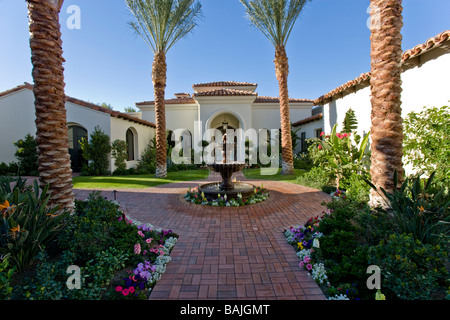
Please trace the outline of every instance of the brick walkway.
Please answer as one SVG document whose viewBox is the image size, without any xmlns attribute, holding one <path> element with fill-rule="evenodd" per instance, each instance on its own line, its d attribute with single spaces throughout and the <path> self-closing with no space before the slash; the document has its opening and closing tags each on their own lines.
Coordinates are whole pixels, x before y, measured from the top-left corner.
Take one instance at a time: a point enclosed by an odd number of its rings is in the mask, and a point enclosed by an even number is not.
<svg viewBox="0 0 450 320">
<path fill-rule="evenodd" d="M 325 193 L 305 187 L 282 182 L 264 181 L 264 187 L 270 190 L 270 198 L 265 202 L 238 208 L 214 208 L 192 204 L 185 201 L 183 196 L 189 186 L 197 186 L 199 182 L 178 183 L 137 190 L 118 190 L 117 199 L 121 204 L 122 208 L 132 219 L 175 231 L 180 237 L 171 254 L 172 260 L 168 265 L 165 273 L 152 292 L 150 299 L 232 299 L 246 299 L 250 300 L 269 299 L 305 299 L 320 300 L 325 298 L 318 286 L 306 272 L 298 266 L 299 261 L 293 248 L 287 243 L 283 233 L 284 228 L 303 223 L 308 219 L 322 212 L 322 201 L 331 199 Z M 90 191 L 84 190 L 74 190 L 78 199 L 85 199 Z M 113 191 L 102 191 L 103 196 L 113 199 Z M 217 176 L 212 174 L 208 180 L 221 180 Z M 246 180 L 241 172 L 237 178 L 241 181 Z M 254 185 L 260 185 L 262 181 L 254 181 Z"/>
</svg>

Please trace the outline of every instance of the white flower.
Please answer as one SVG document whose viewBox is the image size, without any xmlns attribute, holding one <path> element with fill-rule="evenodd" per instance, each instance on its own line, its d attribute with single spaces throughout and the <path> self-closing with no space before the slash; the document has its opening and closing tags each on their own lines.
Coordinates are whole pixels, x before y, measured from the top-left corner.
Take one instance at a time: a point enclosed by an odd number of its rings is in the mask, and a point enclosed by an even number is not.
<svg viewBox="0 0 450 320">
<path fill-rule="evenodd" d="M 326 273 L 325 267 L 324 267 L 323 263 L 316 263 L 318 264 L 314 264 L 312 270 L 312 278 L 317 282 L 321 284 L 326 280 L 328 279 Z"/>
<path fill-rule="evenodd" d="M 350 300 L 346 295 L 342 294 L 338 295 L 337 294 L 333 297 L 329 297 L 328 300 Z"/>
</svg>

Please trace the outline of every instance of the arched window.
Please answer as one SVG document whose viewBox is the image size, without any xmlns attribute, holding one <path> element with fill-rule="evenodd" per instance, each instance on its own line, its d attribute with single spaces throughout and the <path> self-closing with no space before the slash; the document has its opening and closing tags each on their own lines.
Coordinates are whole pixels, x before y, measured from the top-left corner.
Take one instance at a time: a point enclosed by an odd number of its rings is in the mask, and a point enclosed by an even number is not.
<svg viewBox="0 0 450 320">
<path fill-rule="evenodd" d="M 134 134 L 132 130 L 130 129 L 128 129 L 126 133 L 126 140 L 128 151 L 128 161 L 132 161 L 135 160 L 135 143 Z"/>
<path fill-rule="evenodd" d="M 69 125 L 68 128 L 69 148 L 69 152 L 71 159 L 71 165 L 73 172 L 81 172 L 83 166 L 87 164 L 87 161 L 83 158 L 82 153 L 81 146 L 79 142 L 82 138 L 88 138 L 88 133 L 86 129 L 78 125 Z"/>
</svg>

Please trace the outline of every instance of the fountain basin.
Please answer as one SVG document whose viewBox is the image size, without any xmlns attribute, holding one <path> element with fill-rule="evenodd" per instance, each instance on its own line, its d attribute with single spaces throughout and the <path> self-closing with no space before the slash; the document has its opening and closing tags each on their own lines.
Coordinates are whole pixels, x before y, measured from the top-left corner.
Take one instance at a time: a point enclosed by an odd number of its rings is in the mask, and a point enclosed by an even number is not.
<svg viewBox="0 0 450 320">
<path fill-rule="evenodd" d="M 256 187 L 253 185 L 248 183 L 238 182 L 233 183 L 233 188 L 226 190 L 221 189 L 221 182 L 212 182 L 214 183 L 209 183 L 199 186 L 199 191 L 203 192 L 205 196 L 208 200 L 213 200 L 218 199 L 219 193 L 221 197 L 227 196 L 227 199 L 237 199 L 239 194 L 242 196 L 242 199 L 246 199 L 253 195 Z"/>
<path fill-rule="evenodd" d="M 245 166 L 245 162 L 230 162 L 228 163 L 217 163 L 209 164 L 208 166 L 212 171 L 220 173 L 220 174 L 222 178 L 222 182 L 219 186 L 219 188 L 223 191 L 230 191 L 234 189 L 236 184 L 231 181 L 232 174 L 241 171 Z"/>
</svg>

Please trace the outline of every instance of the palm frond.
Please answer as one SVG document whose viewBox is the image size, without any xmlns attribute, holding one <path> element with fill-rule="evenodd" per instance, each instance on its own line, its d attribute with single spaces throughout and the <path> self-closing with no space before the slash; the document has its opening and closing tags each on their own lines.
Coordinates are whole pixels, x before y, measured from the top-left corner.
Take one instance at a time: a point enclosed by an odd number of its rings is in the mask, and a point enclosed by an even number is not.
<svg viewBox="0 0 450 320">
<path fill-rule="evenodd" d="M 125 0 L 126 5 L 136 20 L 129 23 L 136 33 L 142 37 L 154 53 L 161 52 L 166 52 L 177 42 L 191 32 L 197 24 L 196 21 L 202 14 L 200 3 L 193 0 Z"/>
<path fill-rule="evenodd" d="M 311 0 L 240 0 L 246 9 L 247 16 L 251 23 L 261 31 L 271 42 L 275 47 L 280 46 L 285 47 L 295 24 L 306 3 Z"/>
</svg>

